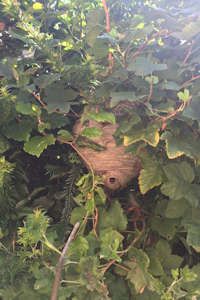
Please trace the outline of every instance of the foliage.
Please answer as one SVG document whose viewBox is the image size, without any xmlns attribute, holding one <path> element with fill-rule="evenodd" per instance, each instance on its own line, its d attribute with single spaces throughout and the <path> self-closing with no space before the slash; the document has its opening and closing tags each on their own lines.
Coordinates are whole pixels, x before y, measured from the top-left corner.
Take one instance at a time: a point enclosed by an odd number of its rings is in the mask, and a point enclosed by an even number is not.
<svg viewBox="0 0 200 300">
<path fill-rule="evenodd" d="M 72 0 L 37 0 L 0 0 L 0 213 L 0 300 L 49 299 L 58 259 L 72 227 L 78 220 L 81 224 L 77 237 L 70 246 L 65 262 L 59 294 L 59 300 L 97 300 L 120 299 L 153 300 L 200 299 L 200 220 L 200 112 L 199 97 L 200 63 L 199 0 L 186 1 L 158 0 L 141 1 L 137 0 L 107 0 L 108 10 L 107 15 L 102 1 Z M 118 144 L 125 146 L 128 151 L 141 158 L 142 169 L 137 180 L 131 182 L 127 188 L 114 194 L 104 190 L 101 177 L 94 174 L 93 170 L 86 168 L 75 142 L 100 149 L 93 141 L 103 133 L 98 127 L 84 128 L 77 142 L 73 134 L 73 127 L 77 119 L 86 124 L 90 121 L 119 125 L 115 135 Z"/>
</svg>

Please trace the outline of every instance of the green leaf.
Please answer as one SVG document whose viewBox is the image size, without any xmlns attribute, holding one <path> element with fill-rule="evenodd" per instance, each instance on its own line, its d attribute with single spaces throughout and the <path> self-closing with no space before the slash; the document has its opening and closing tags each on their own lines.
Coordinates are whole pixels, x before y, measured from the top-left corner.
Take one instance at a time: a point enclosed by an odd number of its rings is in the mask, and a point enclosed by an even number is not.
<svg viewBox="0 0 200 300">
<path fill-rule="evenodd" d="M 19 101 L 18 103 L 17 101 L 16 108 L 17 112 L 18 112 L 24 115 L 36 116 L 40 115 L 41 111 L 41 108 L 40 110 L 39 106 L 29 103 L 24 103 L 26 102 Z"/>
<path fill-rule="evenodd" d="M 144 194 L 153 188 L 159 186 L 162 182 L 162 171 L 161 166 L 157 161 L 153 160 L 153 161 L 151 160 L 147 166 L 140 171 L 139 180 L 139 185 L 141 193 Z"/>
<path fill-rule="evenodd" d="M 167 65 L 165 64 L 160 64 L 152 62 L 151 60 L 145 57 L 137 57 L 132 63 L 131 61 L 126 70 L 130 71 L 135 72 L 136 75 L 140 76 L 144 76 L 149 75 L 156 71 L 162 71 L 167 69 Z"/>
<path fill-rule="evenodd" d="M 167 156 L 171 159 L 172 159 L 185 155 L 197 161 L 200 161 L 200 151 L 199 153 L 200 145 L 200 140 L 195 136 L 194 136 L 192 132 L 186 132 L 182 131 L 178 134 L 177 134 L 170 132 L 165 132 L 161 137 L 161 139 L 164 139 L 166 144 L 166 148 Z"/>
<path fill-rule="evenodd" d="M 98 186 L 95 190 L 95 201 L 96 205 L 98 205 L 105 204 L 107 197 L 105 193 L 103 188 Z"/>
<path fill-rule="evenodd" d="M 192 247 L 197 250 L 196 251 L 200 252 L 200 225 L 198 224 L 192 223 L 194 224 L 189 224 L 187 227 L 187 241 L 188 245 L 192 246 Z"/>
<path fill-rule="evenodd" d="M 30 137 L 30 135 L 32 131 L 35 126 L 35 123 L 33 119 L 29 118 L 24 118 L 21 120 L 14 120 L 5 125 L 2 130 L 4 134 L 7 138 L 13 139 L 20 142 L 23 141 L 28 141 Z"/>
<path fill-rule="evenodd" d="M 38 11 L 38 10 L 42 10 L 43 8 L 43 4 L 39 2 L 35 2 L 32 7 L 33 7 L 33 10 Z"/>
<path fill-rule="evenodd" d="M 195 175 L 193 167 L 188 162 L 184 161 L 183 161 L 179 163 L 168 163 L 163 169 L 166 176 L 169 181 L 178 181 L 182 180 L 187 182 L 192 183 L 195 177 Z"/>
<path fill-rule="evenodd" d="M 93 120 L 99 122 L 104 122 L 102 123 L 107 122 L 113 124 L 117 123 L 116 122 L 115 117 L 113 113 L 106 112 L 102 112 L 96 113 L 91 112 L 87 114 L 87 119 Z"/>
<path fill-rule="evenodd" d="M 199 196 L 198 196 L 200 192 L 200 186 L 196 184 L 190 184 L 186 182 L 182 181 L 177 182 L 169 181 L 171 182 L 164 183 L 161 188 L 161 192 L 172 199 L 177 200 L 184 198 L 194 207 L 198 207 L 199 203 Z"/>
<path fill-rule="evenodd" d="M 151 229 L 159 233 L 160 235 L 161 236 L 169 240 L 171 240 L 174 236 L 176 234 L 179 223 L 179 221 L 174 219 L 161 218 L 161 217 L 154 216 L 154 217 L 151 221 Z"/>
<path fill-rule="evenodd" d="M 72 141 L 73 139 L 73 137 L 69 131 L 61 129 L 61 130 L 58 131 L 58 136 L 62 138 L 63 138 L 68 141 Z"/>
<path fill-rule="evenodd" d="M 169 81 L 164 81 L 163 85 L 162 83 L 162 88 L 167 90 L 171 90 L 178 91 L 180 90 L 181 86 L 176 83 L 177 82 Z"/>
<path fill-rule="evenodd" d="M 73 100 L 77 97 L 79 93 L 78 92 L 71 89 L 65 87 L 65 82 L 61 81 L 57 81 L 59 82 L 56 82 L 47 87 L 45 91 L 45 95 L 44 99 L 47 104 L 47 108 L 49 112 L 52 112 L 58 110 L 61 112 L 67 113 L 69 111 L 71 103 L 73 103 Z"/>
<path fill-rule="evenodd" d="M 4 136 L 0 135 L 0 154 L 2 154 L 8 150 L 10 146 L 9 142 L 8 141 Z"/>
<path fill-rule="evenodd" d="M 89 257 L 82 257 L 80 261 L 79 267 L 80 271 L 79 270 L 80 275 L 80 279 L 81 285 L 83 285 L 87 292 L 87 296 L 89 292 L 93 291 L 97 292 L 99 290 L 100 284 L 100 280 L 102 280 L 102 275 L 98 268 L 99 266 L 99 262 L 97 258 L 98 257 L 87 256 Z M 103 294 L 102 292 L 102 296 L 104 300 Z"/>
<path fill-rule="evenodd" d="M 183 199 L 175 200 L 169 200 L 165 213 L 165 216 L 170 219 L 183 217 L 185 212 L 186 212 L 188 208 L 189 210 L 189 206 L 186 200 L 187 199 L 181 198 Z"/>
<path fill-rule="evenodd" d="M 155 247 L 155 250 L 154 255 L 158 258 L 162 265 L 165 271 L 171 271 L 171 269 L 175 269 L 180 267 L 180 263 L 181 264 L 183 259 L 180 256 L 172 254 L 172 251 L 169 242 L 163 239 L 160 239 L 157 243 Z"/>
<path fill-rule="evenodd" d="M 46 233 L 47 229 L 49 225 L 49 220 L 47 216 L 40 209 L 36 209 L 35 211 L 27 216 L 23 227 L 19 227 L 18 234 L 19 238 L 18 240 L 19 244 L 25 245 L 24 246 L 24 247 L 28 247 L 37 244 L 38 242 L 43 240 L 43 237 Z"/>
<path fill-rule="evenodd" d="M 89 128 L 84 128 L 82 132 L 81 133 L 82 136 L 92 139 L 99 137 L 102 135 L 102 130 L 99 128 L 95 127 L 91 127 Z"/>
<path fill-rule="evenodd" d="M 101 229 L 100 236 L 101 246 L 100 253 L 100 257 L 105 259 L 107 260 L 111 260 L 113 259 L 117 261 L 121 261 L 121 259 L 119 255 L 117 253 L 118 250 L 124 237 L 118 232 L 117 231 L 110 228 L 102 230 Z"/>
<path fill-rule="evenodd" d="M 145 81 L 146 81 L 150 84 L 156 85 L 157 83 L 158 85 L 159 79 L 157 76 L 151 76 L 153 75 L 145 77 Z"/>
<path fill-rule="evenodd" d="M 24 144 L 24 151 L 32 155 L 34 155 L 38 157 L 40 157 L 41 153 L 50 145 L 54 144 L 56 140 L 54 136 L 52 135 L 48 135 L 44 136 L 35 136 L 29 140 L 29 141 Z"/>
<path fill-rule="evenodd" d="M 119 102 L 127 100 L 131 102 L 133 101 L 137 101 L 138 99 L 138 97 L 134 94 L 136 93 L 132 91 L 132 92 L 121 91 L 119 92 L 111 92 L 110 96 L 111 98 L 111 107 L 115 107 Z"/>
<path fill-rule="evenodd" d="M 86 215 L 86 211 L 85 207 L 78 207 L 74 208 L 71 214 L 70 221 L 71 224 L 74 225 L 77 223 L 75 222 L 81 222 Z"/>
<path fill-rule="evenodd" d="M 199 96 L 194 96 L 190 102 L 184 110 L 183 113 L 184 116 L 190 119 L 194 120 L 198 120 L 200 123 L 200 103 Z"/>
<path fill-rule="evenodd" d="M 99 209 L 99 221 L 98 225 L 100 229 L 111 228 L 121 231 L 125 230 L 127 225 L 127 220 L 126 216 L 125 216 L 120 204 L 116 199 L 112 204 L 108 210 L 103 209 Z"/>
<path fill-rule="evenodd" d="M 158 145 L 160 137 L 159 132 L 159 128 L 157 124 L 152 124 L 154 125 L 150 125 L 146 128 L 133 128 L 131 131 L 131 136 L 124 136 L 124 146 L 128 146 L 142 140 L 142 141 L 146 142 L 150 145 L 154 147 L 155 147 Z"/>
<path fill-rule="evenodd" d="M 69 257 L 73 257 L 73 259 L 79 259 L 84 256 L 86 256 L 89 249 L 89 245 L 87 239 L 81 236 L 79 236 L 72 242 L 69 247 L 68 254 Z"/>
<path fill-rule="evenodd" d="M 129 290 L 127 287 L 127 285 L 124 279 L 119 276 L 116 276 L 110 273 L 109 272 L 106 276 L 106 285 L 107 283 L 110 294 L 112 300 L 116 300 L 129 299 Z"/>
<path fill-rule="evenodd" d="M 183 93 L 181 90 L 179 93 L 177 93 L 178 98 L 184 102 L 188 102 L 190 99 L 191 98 L 190 93 L 188 89 L 184 89 Z"/>
<path fill-rule="evenodd" d="M 196 184 L 192 184 L 193 181 L 195 177 L 194 171 L 190 164 L 186 162 L 181 162 L 179 163 L 171 163 L 166 166 L 163 168 L 168 181 L 163 184 L 161 188 L 161 192 L 165 195 L 169 197 L 173 200 L 180 200 L 184 198 L 189 202 L 192 206 L 197 207 L 199 202 L 198 195 L 200 191 L 200 187 Z"/>
<path fill-rule="evenodd" d="M 149 278 L 148 269 L 150 262 L 149 258 L 145 252 L 140 249 L 132 248 L 129 254 L 129 258 L 131 255 L 132 259 L 131 261 L 125 261 L 124 263 L 130 270 L 127 275 L 127 279 L 134 285 L 136 293 L 142 293 L 149 282 Z"/>
</svg>

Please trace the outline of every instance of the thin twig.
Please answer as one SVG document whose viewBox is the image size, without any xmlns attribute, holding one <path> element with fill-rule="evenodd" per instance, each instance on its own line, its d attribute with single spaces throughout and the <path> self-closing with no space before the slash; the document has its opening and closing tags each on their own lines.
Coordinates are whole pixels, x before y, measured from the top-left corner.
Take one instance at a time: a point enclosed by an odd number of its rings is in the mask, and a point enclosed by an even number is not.
<svg viewBox="0 0 200 300">
<path fill-rule="evenodd" d="M 139 48 L 135 51 L 131 57 L 131 59 L 132 61 L 138 57 L 148 45 L 151 41 L 158 37 L 165 36 L 169 36 L 170 34 L 168 30 L 166 29 L 164 29 L 160 31 L 153 34 L 148 38 L 147 39 L 143 44 L 139 46 Z M 130 46 L 126 49 L 125 54 L 125 60 L 128 55 L 130 51 L 131 47 L 131 45 L 128 45 Z"/>
<path fill-rule="evenodd" d="M 184 59 L 183 64 L 186 64 L 188 60 L 192 53 L 192 49 L 194 44 L 194 41 L 192 41 L 190 46 L 188 50 Z"/>
<path fill-rule="evenodd" d="M 106 0 L 102 0 L 102 4 L 104 9 L 106 20 L 106 31 L 108 34 L 111 30 L 110 21 L 110 16 L 109 11 Z M 108 69 L 108 73 L 111 73 L 114 65 L 114 62 L 113 55 L 110 51 L 108 54 L 108 62 L 109 66 Z"/>
<path fill-rule="evenodd" d="M 195 75 L 197 76 L 192 76 L 192 78 L 187 81 L 183 83 L 180 89 L 181 89 L 187 86 L 192 82 L 200 78 L 200 75 Z"/>
<path fill-rule="evenodd" d="M 35 94 L 37 93 L 32 92 L 31 94 L 35 99 L 36 100 L 39 102 L 42 107 L 46 107 L 46 105 L 41 99 L 40 95 Z"/>
<path fill-rule="evenodd" d="M 93 218 L 93 228 L 95 236 L 98 237 L 96 229 L 97 229 L 99 214 L 98 215 L 98 210 L 99 209 L 95 208 L 95 214 Z"/>
<path fill-rule="evenodd" d="M 80 224 L 78 221 L 74 226 L 64 247 L 60 256 L 56 269 L 55 277 L 52 288 L 51 296 L 51 300 L 57 300 L 58 296 L 58 290 L 60 285 L 61 275 L 62 270 L 64 263 L 64 259 L 70 244 L 74 239 L 80 225 Z"/>
<path fill-rule="evenodd" d="M 150 84 L 150 88 L 148 97 L 147 102 L 150 102 L 151 99 L 153 94 L 153 79 L 151 78 Z"/>
</svg>

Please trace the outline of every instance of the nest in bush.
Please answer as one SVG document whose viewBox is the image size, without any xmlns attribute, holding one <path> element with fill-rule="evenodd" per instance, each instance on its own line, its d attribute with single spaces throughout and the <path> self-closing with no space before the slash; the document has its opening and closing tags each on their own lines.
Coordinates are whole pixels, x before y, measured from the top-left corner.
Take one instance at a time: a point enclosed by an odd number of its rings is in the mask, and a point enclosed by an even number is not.
<svg viewBox="0 0 200 300">
<path fill-rule="evenodd" d="M 111 124 L 99 123 L 95 121 L 90 121 L 85 125 L 81 124 L 80 121 L 77 121 L 74 127 L 74 134 L 76 138 L 81 135 L 81 132 L 86 128 L 99 128 L 102 132 L 101 136 L 93 139 L 94 142 L 99 145 L 104 149 L 100 151 L 95 150 L 90 147 L 82 146 L 77 146 L 87 166 L 88 167 L 92 168 L 94 173 L 98 175 L 102 176 L 105 187 L 111 190 L 117 190 L 126 187 L 129 181 L 134 178 L 137 177 L 141 168 L 140 159 L 136 156 L 131 153 L 126 152 L 126 148 L 122 145 L 118 146 L 116 143 L 114 136 L 113 136 L 118 126 L 117 124 Z"/>
</svg>

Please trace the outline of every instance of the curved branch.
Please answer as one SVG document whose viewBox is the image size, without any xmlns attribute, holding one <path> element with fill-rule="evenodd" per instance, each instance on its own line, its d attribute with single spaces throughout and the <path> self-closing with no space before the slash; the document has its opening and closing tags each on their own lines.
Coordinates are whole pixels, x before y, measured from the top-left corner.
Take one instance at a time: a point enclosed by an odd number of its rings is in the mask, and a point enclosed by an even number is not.
<svg viewBox="0 0 200 300">
<path fill-rule="evenodd" d="M 64 247 L 60 256 L 56 269 L 55 277 L 52 288 L 51 297 L 50 299 L 53 300 L 57 300 L 58 296 L 58 291 L 60 284 L 61 274 L 64 263 L 64 259 L 70 244 L 74 239 L 77 232 L 79 228 L 80 224 L 78 221 L 74 226 Z"/>
</svg>

